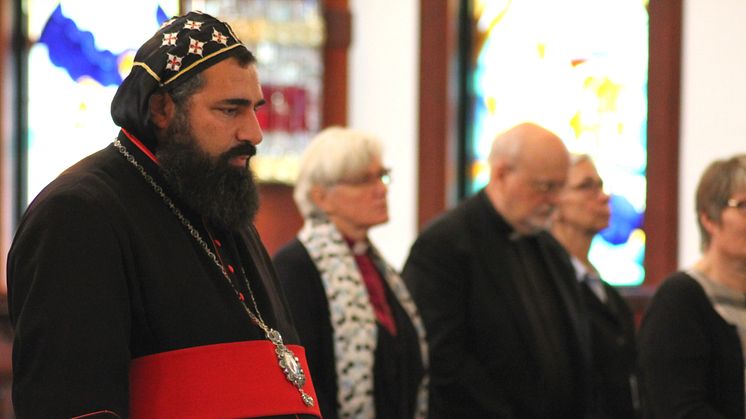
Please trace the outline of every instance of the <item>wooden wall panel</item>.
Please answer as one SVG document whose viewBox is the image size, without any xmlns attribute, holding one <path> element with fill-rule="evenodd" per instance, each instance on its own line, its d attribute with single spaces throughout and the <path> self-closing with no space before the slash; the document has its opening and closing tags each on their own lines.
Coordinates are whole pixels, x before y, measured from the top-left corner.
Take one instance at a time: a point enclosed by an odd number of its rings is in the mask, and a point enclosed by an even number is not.
<svg viewBox="0 0 746 419">
<path fill-rule="evenodd" d="M 652 0 L 649 5 L 650 23 L 650 39 L 648 92 L 649 98 L 648 125 L 647 203 L 644 226 L 647 236 L 645 259 L 646 276 L 645 287 L 654 288 L 669 274 L 677 268 L 679 192 L 678 188 L 679 164 L 681 53 L 683 6 L 681 0 L 665 1 Z"/>
<path fill-rule="evenodd" d="M 456 130 L 457 84 L 456 64 L 458 53 L 458 17 L 459 5 L 457 0 L 434 1 L 420 0 L 420 52 L 419 109 L 418 184 L 418 228 L 422 227 L 445 209 L 455 198 L 454 187 L 457 177 L 455 159 L 458 138 Z"/>
</svg>

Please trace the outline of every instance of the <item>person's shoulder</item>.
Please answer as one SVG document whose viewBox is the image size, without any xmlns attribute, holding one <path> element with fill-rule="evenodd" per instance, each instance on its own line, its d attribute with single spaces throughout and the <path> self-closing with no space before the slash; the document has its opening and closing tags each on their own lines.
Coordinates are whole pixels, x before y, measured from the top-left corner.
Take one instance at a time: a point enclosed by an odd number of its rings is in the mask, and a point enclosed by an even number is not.
<svg viewBox="0 0 746 419">
<path fill-rule="evenodd" d="M 656 292 L 656 296 L 660 296 L 659 298 L 664 296 L 671 295 L 693 298 L 694 297 L 706 297 L 704 290 L 700 284 L 686 272 L 679 271 L 672 274 L 663 281 Z"/>
<path fill-rule="evenodd" d="M 422 231 L 421 236 L 429 236 L 433 235 L 437 236 L 445 234 L 453 235 L 466 229 L 468 221 L 473 218 L 474 213 L 481 204 L 478 196 L 472 196 L 461 202 L 456 206 L 443 212 L 428 223 Z"/>
<path fill-rule="evenodd" d="M 286 243 L 277 250 L 272 257 L 273 262 L 282 262 L 301 259 L 305 257 L 306 258 L 310 258 L 307 251 L 301 242 L 297 238 L 293 238 L 293 239 Z"/>
<path fill-rule="evenodd" d="M 123 213 L 127 211 L 127 206 L 133 204 L 124 202 L 123 191 L 120 186 L 121 180 L 115 171 L 111 169 L 112 164 L 106 161 L 111 158 L 105 154 L 106 149 L 88 156 L 63 172 L 39 192 L 29 205 L 24 214 L 21 221 L 21 226 L 29 222 L 45 224 L 62 222 L 71 223 L 77 220 L 88 222 L 94 222 L 94 218 L 111 218 L 115 216 L 115 212 Z"/>
<path fill-rule="evenodd" d="M 704 312 L 701 310 L 712 310 L 704 290 L 699 283 L 685 272 L 680 271 L 672 274 L 663 281 L 656 291 L 646 311 L 646 317 L 659 313 L 680 313 L 677 315 L 694 315 L 699 316 Z"/>
<path fill-rule="evenodd" d="M 306 300 L 317 296 L 323 294 L 320 274 L 304 245 L 296 238 L 294 238 L 275 253 L 272 258 L 272 262 L 279 282 L 283 286 L 286 296 L 292 304 L 305 304 Z"/>
<path fill-rule="evenodd" d="M 315 276 L 318 276 L 318 271 L 305 246 L 296 237 L 278 250 L 272 257 L 272 262 L 281 282 L 285 282 L 289 280 L 296 281 L 296 277 L 302 277 L 305 279 L 310 279 Z"/>
<path fill-rule="evenodd" d="M 67 197 L 78 197 L 83 200 L 96 198 L 108 193 L 115 197 L 117 193 L 115 184 L 119 182 L 120 174 L 115 170 L 116 165 L 112 158 L 111 150 L 105 149 L 86 157 L 64 171 L 47 185 L 36 197 L 35 201 L 40 202 Z"/>
</svg>

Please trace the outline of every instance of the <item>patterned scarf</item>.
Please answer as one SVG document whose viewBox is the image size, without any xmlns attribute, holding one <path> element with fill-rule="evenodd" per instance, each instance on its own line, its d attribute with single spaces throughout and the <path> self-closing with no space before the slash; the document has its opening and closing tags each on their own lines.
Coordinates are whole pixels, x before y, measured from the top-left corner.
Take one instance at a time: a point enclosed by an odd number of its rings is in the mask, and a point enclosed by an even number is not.
<svg viewBox="0 0 746 419">
<path fill-rule="evenodd" d="M 373 377 L 375 352 L 377 344 L 377 328 L 375 314 L 368 297 L 368 292 L 351 250 L 335 226 L 327 219 L 312 219 L 306 221 L 298 236 L 319 271 L 328 301 L 333 334 L 338 393 L 337 398 L 340 418 L 370 419 L 375 417 L 374 388 Z M 418 389 L 415 418 L 427 417 L 428 392 L 428 354 L 424 326 L 412 298 L 400 277 L 383 259 L 375 247 L 371 246 L 371 256 L 378 266 L 386 266 L 382 276 L 395 297 L 407 314 L 417 333 L 425 373 Z"/>
</svg>

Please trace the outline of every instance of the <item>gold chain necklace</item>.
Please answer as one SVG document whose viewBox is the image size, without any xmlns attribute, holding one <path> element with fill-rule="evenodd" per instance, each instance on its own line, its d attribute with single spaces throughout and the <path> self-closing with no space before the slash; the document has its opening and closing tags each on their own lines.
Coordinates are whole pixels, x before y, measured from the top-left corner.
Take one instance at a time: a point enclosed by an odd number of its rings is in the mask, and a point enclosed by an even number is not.
<svg viewBox="0 0 746 419">
<path fill-rule="evenodd" d="M 285 346 L 280 333 L 266 324 L 262 317 L 252 291 L 249 281 L 244 272 L 244 278 L 255 313 L 251 310 L 231 280 L 225 268 L 216 255 L 209 247 L 198 231 L 165 193 L 162 187 L 149 175 L 132 154 L 128 152 L 118 139 L 115 139 L 113 145 L 136 169 L 158 195 L 218 268 L 233 290 L 251 321 L 255 324 L 264 332 L 265 336 L 274 346 L 279 366 L 289 382 L 300 392 L 302 400 L 306 406 L 310 407 L 314 405 L 313 397 L 306 393 L 302 388 L 305 383 L 306 377 L 298 359 L 292 351 Z"/>
</svg>

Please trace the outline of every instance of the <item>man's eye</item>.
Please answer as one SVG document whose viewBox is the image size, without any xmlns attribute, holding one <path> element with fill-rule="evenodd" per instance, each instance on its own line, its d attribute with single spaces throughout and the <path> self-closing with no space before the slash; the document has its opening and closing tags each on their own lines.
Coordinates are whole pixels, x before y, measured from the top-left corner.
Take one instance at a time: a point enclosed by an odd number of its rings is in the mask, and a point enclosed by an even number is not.
<svg viewBox="0 0 746 419">
<path fill-rule="evenodd" d="M 238 111 L 238 109 L 236 108 L 221 108 L 220 111 L 224 114 L 228 116 L 234 116 Z"/>
</svg>

